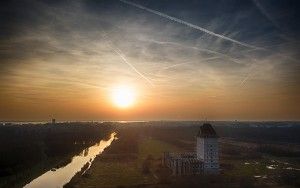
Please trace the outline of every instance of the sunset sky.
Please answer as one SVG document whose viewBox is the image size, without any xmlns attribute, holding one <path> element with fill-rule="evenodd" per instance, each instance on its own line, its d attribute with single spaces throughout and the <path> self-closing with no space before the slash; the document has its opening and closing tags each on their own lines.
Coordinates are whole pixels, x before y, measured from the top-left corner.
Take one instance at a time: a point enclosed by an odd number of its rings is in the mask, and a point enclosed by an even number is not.
<svg viewBox="0 0 300 188">
<path fill-rule="evenodd" d="M 121 1 L 117 0 L 47 1 L 24 1 L 0 2 L 0 120 L 44 121 L 54 117 L 59 120 L 198 120 L 206 118 L 210 120 L 300 120 L 300 37 L 300 10 L 298 0 L 188 0 L 143 0 Z M 124 88 L 132 101 L 118 104 L 119 88 Z"/>
</svg>

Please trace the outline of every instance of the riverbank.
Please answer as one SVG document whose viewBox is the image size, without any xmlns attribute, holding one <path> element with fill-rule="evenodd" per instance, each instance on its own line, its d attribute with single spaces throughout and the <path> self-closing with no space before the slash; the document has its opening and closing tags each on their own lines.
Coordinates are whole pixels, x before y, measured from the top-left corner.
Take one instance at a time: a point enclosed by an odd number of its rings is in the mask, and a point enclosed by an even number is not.
<svg viewBox="0 0 300 188">
<path fill-rule="evenodd" d="M 115 133 L 111 133 L 110 136 L 108 140 L 102 140 L 96 144 L 90 147 L 84 149 L 80 155 L 74 156 L 73 157 L 70 163 L 67 164 L 67 165 L 57 169 L 52 169 L 35 179 L 24 187 L 25 188 L 39 188 L 43 187 L 47 184 L 47 188 L 51 188 L 62 187 L 71 180 L 73 176 L 75 176 L 78 171 L 83 170 L 83 171 L 88 170 L 96 156 L 101 154 L 105 148 L 109 147 L 114 140 L 115 138 Z"/>
<path fill-rule="evenodd" d="M 74 177 L 72 179 L 68 184 L 64 186 L 65 188 L 90 187 L 120 187 L 124 186 L 128 187 L 135 186 L 147 186 L 159 183 L 159 179 L 157 169 L 162 168 L 158 166 L 161 164 L 161 153 L 167 150 L 176 151 L 183 151 L 179 148 L 153 138 L 141 135 L 138 129 L 126 128 L 118 131 L 118 138 L 111 147 L 107 148 L 101 155 L 97 156 L 89 170 L 84 175 L 80 175 L 81 173 Z"/>
<path fill-rule="evenodd" d="M 113 126 L 109 125 L 105 125 L 88 123 L 61 123 L 63 124 L 51 125 L 15 125 L 0 127 L 0 146 L 1 150 L 0 161 L 0 188 L 7 188 L 5 187 L 15 188 L 22 187 L 44 173 L 52 169 L 56 169 L 60 167 L 65 166 L 71 161 L 72 157 L 80 154 L 82 150 L 95 144 L 102 138 L 106 137 L 108 133 L 113 130 Z"/>
</svg>

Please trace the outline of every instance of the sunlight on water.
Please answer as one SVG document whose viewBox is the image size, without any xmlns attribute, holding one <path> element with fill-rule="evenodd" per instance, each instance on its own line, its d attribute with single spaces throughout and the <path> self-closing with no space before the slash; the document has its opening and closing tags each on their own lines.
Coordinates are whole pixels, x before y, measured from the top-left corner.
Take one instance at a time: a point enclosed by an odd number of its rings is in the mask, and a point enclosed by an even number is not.
<svg viewBox="0 0 300 188">
<path fill-rule="evenodd" d="M 116 133 L 112 133 L 110 136 L 109 140 L 102 140 L 98 143 L 95 145 L 88 148 L 83 151 L 84 155 L 80 155 L 76 156 L 73 157 L 71 163 L 63 167 L 59 168 L 54 171 L 50 170 L 42 175 L 35 179 L 24 187 L 25 188 L 38 188 L 42 187 L 53 188 L 63 187 L 66 183 L 68 183 L 75 174 L 80 171 L 83 166 L 87 163 L 89 163 L 88 169 L 90 167 L 92 163 L 96 156 L 103 152 L 104 149 L 109 146 L 116 137 Z"/>
<path fill-rule="evenodd" d="M 275 167 L 278 165 L 268 165 L 270 166 L 266 166 L 266 168 L 273 170 L 277 168 Z"/>
</svg>

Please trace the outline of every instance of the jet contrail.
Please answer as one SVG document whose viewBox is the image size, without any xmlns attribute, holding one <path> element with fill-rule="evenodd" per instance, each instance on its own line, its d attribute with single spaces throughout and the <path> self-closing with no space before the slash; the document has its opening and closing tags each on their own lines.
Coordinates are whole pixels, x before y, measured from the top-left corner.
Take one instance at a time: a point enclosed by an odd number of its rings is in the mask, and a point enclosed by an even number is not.
<svg viewBox="0 0 300 188">
<path fill-rule="evenodd" d="M 230 60 L 231 61 L 238 64 L 244 64 L 237 59 L 225 54 L 212 50 L 207 49 L 205 48 L 201 48 L 193 46 L 189 46 L 174 42 L 164 41 L 159 41 L 153 40 L 149 39 L 151 40 L 145 40 L 147 41 L 159 44 L 166 45 L 171 45 L 178 46 L 183 48 L 187 48 L 200 51 L 205 52 L 212 54 L 218 55 L 219 57 L 223 57 Z"/>
<path fill-rule="evenodd" d="M 220 34 L 215 33 L 199 26 L 198 26 L 182 20 L 168 15 L 160 12 L 143 6 L 126 0 L 118 0 L 121 2 L 127 4 L 146 11 L 157 15 L 173 21 L 187 26 L 198 30 L 214 36 L 234 43 L 248 48 L 255 49 L 264 49 L 259 47 L 258 47 L 242 42 L 236 40 L 225 36 Z"/>
<path fill-rule="evenodd" d="M 185 63 L 180 63 L 172 65 L 165 67 L 160 70 L 161 71 L 167 70 L 175 67 L 183 65 L 192 64 L 191 62 L 183 62 Z M 201 59 L 201 62 L 209 61 L 210 60 L 217 59 L 220 57 L 209 57 L 211 58 Z"/>
<path fill-rule="evenodd" d="M 115 52 L 123 61 L 124 62 L 130 67 L 141 77 L 145 80 L 152 86 L 154 86 L 154 85 L 150 79 L 148 78 L 137 69 L 129 62 L 128 62 L 126 58 L 123 54 L 121 50 L 116 47 L 114 47 L 110 44 L 110 40 L 108 38 L 107 40 L 106 33 L 104 33 L 103 37 L 108 41 L 107 45 L 111 48 L 111 50 Z"/>
<path fill-rule="evenodd" d="M 293 41 L 293 39 L 288 36 L 287 35 L 283 33 L 283 30 L 281 26 L 280 28 L 280 25 L 268 12 L 259 1 L 260 0 L 252 0 L 255 5 L 262 14 L 274 25 L 277 29 L 281 31 L 282 35 L 282 38 L 286 39 L 288 41 Z"/>
<path fill-rule="evenodd" d="M 254 68 L 250 67 L 250 70 L 249 71 L 241 81 L 239 85 L 241 87 L 243 87 L 248 80 L 255 74 L 253 69 Z M 255 62 L 252 62 L 250 66 L 254 66 L 253 65 L 257 63 L 257 60 L 254 58 L 251 59 Z"/>
<path fill-rule="evenodd" d="M 243 87 L 246 82 L 246 80 L 247 82 L 250 77 L 251 75 L 252 77 L 252 72 L 250 71 L 240 83 L 240 87 Z"/>
<path fill-rule="evenodd" d="M 130 63 L 129 63 L 125 57 L 120 50 L 116 48 L 117 49 L 114 49 L 112 48 L 113 51 L 120 56 L 121 59 L 129 66 L 140 76 L 147 81 L 150 85 L 154 86 L 154 85 L 151 81 L 150 79 L 149 79 L 145 76 L 139 71 Z"/>
<path fill-rule="evenodd" d="M 252 0 L 255 5 L 259 10 L 272 24 L 278 28 L 280 28 L 279 24 L 275 21 L 272 17 L 260 3 L 260 2 L 256 0 Z"/>
</svg>

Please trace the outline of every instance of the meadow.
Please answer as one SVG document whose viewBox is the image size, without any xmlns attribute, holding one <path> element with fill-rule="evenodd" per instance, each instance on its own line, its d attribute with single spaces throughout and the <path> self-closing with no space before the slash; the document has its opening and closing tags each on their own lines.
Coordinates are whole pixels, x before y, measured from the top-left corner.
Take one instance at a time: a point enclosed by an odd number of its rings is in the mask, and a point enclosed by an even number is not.
<svg viewBox="0 0 300 188">
<path fill-rule="evenodd" d="M 284 144 L 276 140 L 272 142 L 265 136 L 266 140 L 254 138 L 251 141 L 251 128 L 248 135 L 224 136 L 219 139 L 220 149 L 220 159 L 221 171 L 219 175 L 204 175 L 188 177 L 177 177 L 171 176 L 170 170 L 161 165 L 161 158 L 164 151 L 176 152 L 193 151 L 195 147 L 195 136 L 199 127 L 198 125 L 186 126 L 183 125 L 173 126 L 166 125 L 162 126 L 145 125 L 136 125 L 120 126 L 117 130 L 119 139 L 114 142 L 103 154 L 97 157 L 90 170 L 85 174 L 72 179 L 66 187 L 198 187 L 200 183 L 206 187 L 296 187 L 300 185 L 299 178 L 299 147 L 298 143 L 292 142 L 288 144 Z M 227 127 L 218 127 L 215 129 L 224 130 L 219 132 L 224 135 L 224 131 Z M 245 130 L 236 130 L 236 132 L 241 132 L 248 133 Z M 271 133 L 260 132 L 262 135 Z M 229 134 L 234 135 L 234 131 Z M 282 137 L 287 136 L 282 133 Z"/>
</svg>

